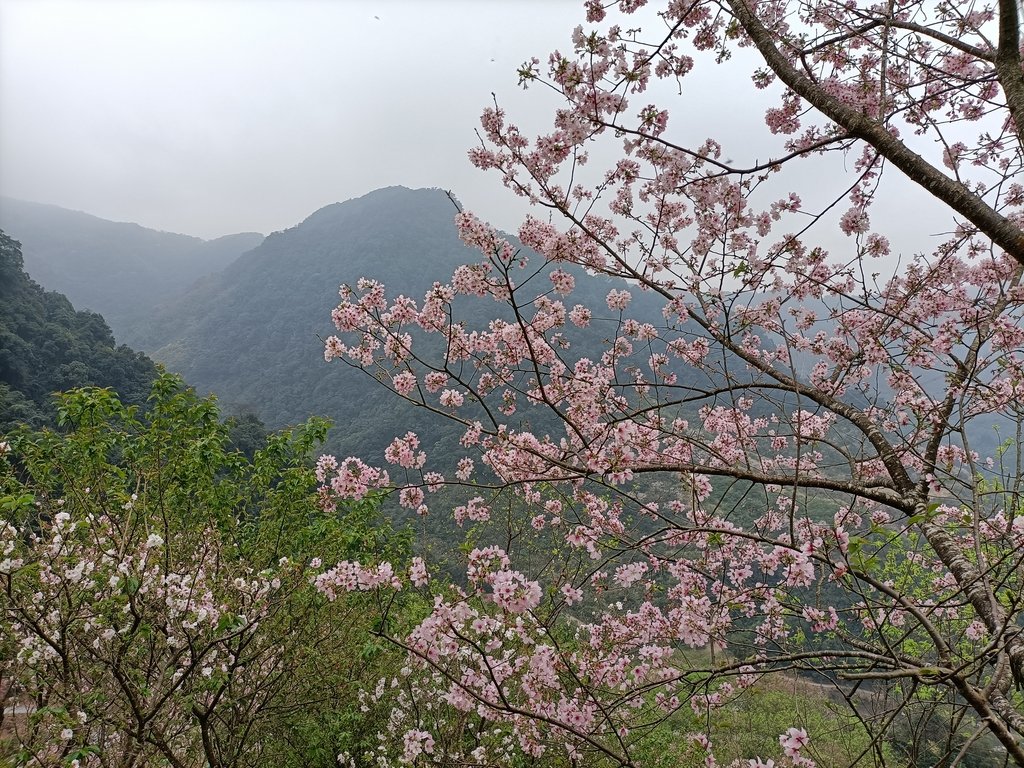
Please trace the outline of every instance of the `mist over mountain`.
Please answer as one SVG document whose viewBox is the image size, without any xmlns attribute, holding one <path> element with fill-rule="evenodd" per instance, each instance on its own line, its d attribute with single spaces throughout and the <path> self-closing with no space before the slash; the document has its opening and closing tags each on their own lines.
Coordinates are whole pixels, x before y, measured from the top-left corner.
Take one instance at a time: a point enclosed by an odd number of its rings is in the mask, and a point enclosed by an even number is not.
<svg viewBox="0 0 1024 768">
<path fill-rule="evenodd" d="M 136 224 L 112 222 L 82 212 L 4 197 L 0 201 L 0 228 L 21 242 L 25 268 L 32 278 L 47 288 L 64 294 L 76 307 L 102 313 L 119 342 L 139 346 L 135 329 L 152 311 L 153 307 L 182 293 L 199 279 L 222 269 L 241 254 L 259 245 L 264 236 L 257 233 L 234 234 L 208 241 L 186 235 L 156 231 Z"/>
<path fill-rule="evenodd" d="M 111 222 L 55 207 L 4 200 L 4 216 L 15 216 L 36 237 L 35 268 L 26 252 L 26 269 L 48 288 L 67 283 L 73 295 L 86 295 L 120 323 L 119 337 L 179 374 L 202 394 L 216 393 L 225 412 L 255 414 L 271 428 L 288 427 L 316 414 L 334 421 L 327 448 L 337 453 L 378 459 L 391 438 L 410 429 L 420 434 L 426 448 L 450 458 L 461 455 L 459 425 L 401 401 L 359 369 L 323 359 L 323 339 L 336 332 L 331 320 L 341 283 L 354 284 L 363 275 L 384 282 L 390 298 L 402 293 L 419 301 L 435 281 L 448 281 L 457 265 L 481 261 L 483 254 L 462 244 L 453 221 L 457 208 L 443 190 L 391 187 L 318 210 L 296 226 L 269 236 L 241 235 L 209 241 Z M 580 303 L 598 310 L 589 329 L 566 328 L 573 341 L 563 360 L 570 365 L 581 357 L 598 359 L 616 333 L 617 312 L 598 318 L 608 290 L 630 288 L 626 283 L 561 264 L 578 278 L 566 306 Z M 459 297 L 455 307 L 469 327 L 483 328 L 496 316 L 511 320 L 508 306 L 486 299 Z M 633 287 L 628 317 L 660 324 L 662 300 Z M 554 268 L 525 248 L 523 252 L 540 271 L 527 285 L 531 296 L 551 290 L 546 274 Z M 536 429 L 555 428 L 550 415 L 521 404 L 516 418 Z M 693 379 L 707 376 L 692 367 L 673 363 L 681 382 L 714 389 L 716 383 Z M 238 252 L 257 240 L 257 246 Z"/>
</svg>

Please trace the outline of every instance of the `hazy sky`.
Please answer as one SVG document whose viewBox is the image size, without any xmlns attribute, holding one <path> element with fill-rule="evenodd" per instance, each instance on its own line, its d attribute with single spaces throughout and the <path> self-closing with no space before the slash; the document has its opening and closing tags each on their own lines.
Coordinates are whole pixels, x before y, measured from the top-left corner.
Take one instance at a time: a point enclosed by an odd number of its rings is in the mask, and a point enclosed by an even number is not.
<svg viewBox="0 0 1024 768">
<path fill-rule="evenodd" d="M 566 46 L 572 28 L 582 21 L 582 0 L 447 0 L 75 0 L 0 0 L 0 194 L 82 210 L 106 218 L 135 221 L 151 227 L 208 237 L 244 230 L 267 232 L 292 226 L 321 206 L 390 185 L 451 187 L 464 201 L 511 228 L 519 218 L 515 202 L 496 180 L 472 168 L 466 159 L 480 112 L 494 91 L 510 104 L 523 102 L 515 70 L 524 59 Z"/>
<path fill-rule="evenodd" d="M 505 230 L 515 230 L 526 208 L 494 175 L 477 171 L 466 158 L 481 111 L 493 94 L 530 135 L 549 129 L 556 98 L 540 86 L 525 92 L 517 87 L 517 66 L 534 55 L 545 61 L 552 49 L 570 50 L 571 30 L 585 19 L 580 0 L 0 0 L 0 194 L 84 211 L 106 218 L 209 238 L 239 231 L 269 232 L 293 226 L 320 207 L 390 185 L 450 188 L 468 207 Z M 712 135 L 750 161 L 773 153 L 757 143 L 765 132 L 763 112 L 774 96 L 750 86 L 750 65 L 741 52 L 728 65 L 697 66 L 681 97 L 671 84 L 658 84 L 659 92 L 641 99 L 662 99 L 671 109 L 676 138 L 696 143 Z M 889 201 L 896 241 L 923 250 L 921 236 L 945 229 L 946 221 L 923 221 L 918 198 L 896 185 Z M 850 182 L 838 157 L 830 170 L 811 165 L 795 173 L 812 197 L 824 200 L 829 186 L 840 189 Z"/>
</svg>

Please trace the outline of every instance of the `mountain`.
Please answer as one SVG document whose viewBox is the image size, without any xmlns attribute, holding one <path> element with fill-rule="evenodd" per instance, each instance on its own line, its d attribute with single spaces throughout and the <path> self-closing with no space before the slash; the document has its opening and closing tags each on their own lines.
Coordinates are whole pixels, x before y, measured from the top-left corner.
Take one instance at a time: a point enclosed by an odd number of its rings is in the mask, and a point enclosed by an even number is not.
<svg viewBox="0 0 1024 768">
<path fill-rule="evenodd" d="M 422 434 L 425 446 L 450 458 L 462 453 L 457 441 L 462 430 L 444 419 L 402 403 L 363 373 L 337 361 L 325 363 L 322 339 L 335 333 L 330 312 L 338 304 L 338 287 L 364 276 L 383 281 L 390 297 L 402 293 L 420 300 L 435 280 L 447 281 L 457 265 L 481 261 L 483 255 L 460 242 L 453 220 L 457 209 L 442 190 L 393 187 L 320 209 L 294 228 L 275 234 L 179 299 L 159 309 L 139 332 L 140 346 L 203 392 L 215 392 L 228 410 L 254 411 L 273 429 L 296 423 L 312 415 L 325 415 L 335 422 L 327 447 L 341 454 L 379 457 L 391 438 L 410 429 Z M 570 302 L 600 304 L 610 288 L 624 285 L 593 278 L 579 281 Z M 483 325 L 505 307 L 490 300 L 467 299 L 460 305 L 470 322 Z M 648 300 L 652 314 L 657 311 L 655 298 L 634 292 L 634 308 Z M 536 278 L 539 293 L 551 287 L 542 274 Z M 587 348 L 597 353 L 599 336 Z"/>
<path fill-rule="evenodd" d="M 112 222 L 81 212 L 4 197 L 0 199 L 0 228 L 21 242 L 25 268 L 32 277 L 48 289 L 62 292 L 78 307 L 103 314 L 119 341 L 138 346 L 135 329 L 152 311 L 153 307 L 181 294 L 199 279 L 222 269 L 241 254 L 259 245 L 264 236 L 256 233 L 243 233 L 206 241 L 199 238 L 147 229 L 136 224 Z"/>
<path fill-rule="evenodd" d="M 455 209 L 442 191 L 389 188 L 353 200 L 324 207 L 290 230 L 273 234 L 218 274 L 208 278 L 180 298 L 159 309 L 141 330 L 141 346 L 201 391 L 217 393 L 227 410 L 255 411 L 272 429 L 300 422 L 313 414 L 328 416 L 336 423 L 330 441 L 333 449 L 355 454 L 380 453 L 402 421 L 406 429 L 423 430 L 431 421 L 429 415 L 401 405 L 361 373 L 338 362 L 325 363 L 322 339 L 335 332 L 330 311 L 337 305 L 339 284 L 367 275 L 383 281 L 391 291 L 421 297 L 434 279 L 447 279 L 456 265 L 480 257 L 460 242 L 453 224 Z"/>
<path fill-rule="evenodd" d="M 76 311 L 66 296 L 44 290 L 25 273 L 20 243 L 0 231 L 0 434 L 18 422 L 37 427 L 54 424 L 53 392 L 86 385 L 113 387 L 125 404 L 140 405 L 145 403 L 157 373 L 156 365 L 147 357 L 115 342 L 110 329 L 100 315 L 89 311 Z"/>
</svg>

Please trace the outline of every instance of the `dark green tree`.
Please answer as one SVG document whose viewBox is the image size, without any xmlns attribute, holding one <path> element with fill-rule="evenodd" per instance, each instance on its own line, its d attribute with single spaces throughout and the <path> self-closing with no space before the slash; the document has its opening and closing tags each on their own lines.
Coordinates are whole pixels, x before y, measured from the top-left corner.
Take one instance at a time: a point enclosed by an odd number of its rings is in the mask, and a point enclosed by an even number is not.
<svg viewBox="0 0 1024 768">
<path fill-rule="evenodd" d="M 0 230 L 0 434 L 19 423 L 35 426 L 53 425 L 55 416 L 52 395 L 56 391 L 85 386 L 112 387 L 126 405 L 144 404 L 158 372 L 154 363 L 144 355 L 115 343 L 112 333 L 102 317 L 94 312 L 76 311 L 67 298 L 58 293 L 46 292 L 25 273 L 20 244 Z"/>
</svg>

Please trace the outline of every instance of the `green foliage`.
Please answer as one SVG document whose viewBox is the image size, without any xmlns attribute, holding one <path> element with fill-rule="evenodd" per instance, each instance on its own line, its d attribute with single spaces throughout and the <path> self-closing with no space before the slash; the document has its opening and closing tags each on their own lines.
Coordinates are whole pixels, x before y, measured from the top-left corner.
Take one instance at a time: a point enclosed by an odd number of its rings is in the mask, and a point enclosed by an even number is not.
<svg viewBox="0 0 1024 768">
<path fill-rule="evenodd" d="M 230 426 L 223 423 L 213 399 L 200 399 L 176 377 L 162 374 L 155 382 L 145 409 L 125 403 L 108 389 L 86 388 L 60 395 L 55 413 L 61 431 L 19 428 L 11 434 L 0 464 L 0 562 L 0 632 L 0 684 L 12 679 L 15 700 L 36 706 L 31 715 L 16 722 L 5 753 L 15 766 L 34 758 L 41 765 L 65 764 L 83 750 L 96 752 L 96 765 L 334 766 L 339 751 L 359 752 L 387 715 L 386 706 L 361 710 L 357 691 L 392 673 L 399 655 L 371 635 L 382 612 L 369 592 L 327 601 L 310 582 L 319 570 L 343 559 L 406 561 L 411 541 L 380 520 L 374 498 L 326 514 L 319 508 L 311 457 L 328 428 L 323 420 L 311 420 L 291 432 L 270 435 L 250 457 L 232 447 Z M 389 606 L 398 622 L 407 610 L 420 610 L 411 595 Z M 176 603 L 163 595 L 183 579 L 193 586 Z"/>
<path fill-rule="evenodd" d="M 895 764 L 891 750 L 884 745 L 874 746 L 867 731 L 840 699 L 831 700 L 826 688 L 792 678 L 788 686 L 783 678 L 770 685 L 757 686 L 739 697 L 724 708 L 715 723 L 715 743 L 722 746 L 715 752 L 719 758 L 748 759 L 759 755 L 781 757 L 781 750 L 778 746 L 778 736 L 795 725 L 814 735 L 810 753 L 820 765 L 860 767 Z"/>
<path fill-rule="evenodd" d="M 239 451 L 251 460 L 257 451 L 266 447 L 268 439 L 268 431 L 265 425 L 254 412 L 245 412 L 228 418 L 225 423 L 228 429 L 228 436 L 232 449 Z"/>
<path fill-rule="evenodd" d="M 710 738 L 718 765 L 745 766 L 755 758 L 783 760 L 778 737 L 792 727 L 801 727 L 813 736 L 808 754 L 821 766 L 861 768 L 899 764 L 889 746 L 872 744 L 870 736 L 858 719 L 829 696 L 828 690 L 792 676 L 771 681 L 763 680 L 715 709 L 697 716 L 689 707 L 681 709 L 649 728 L 631 735 L 631 753 L 634 764 L 658 768 L 704 768 L 707 752 L 693 735 L 705 734 Z"/>
</svg>

